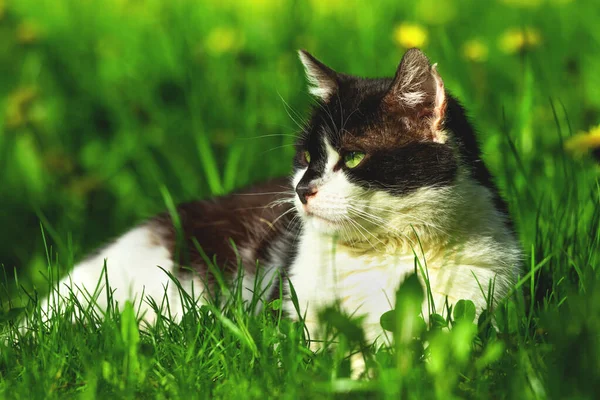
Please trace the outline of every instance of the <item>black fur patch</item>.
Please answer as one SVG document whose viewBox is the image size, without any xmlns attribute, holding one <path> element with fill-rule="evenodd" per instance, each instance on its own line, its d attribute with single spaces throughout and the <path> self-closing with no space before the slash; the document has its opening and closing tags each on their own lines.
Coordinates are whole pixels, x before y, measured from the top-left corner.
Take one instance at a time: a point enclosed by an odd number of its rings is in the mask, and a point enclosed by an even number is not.
<svg viewBox="0 0 600 400">
<path fill-rule="evenodd" d="M 291 204 L 278 202 L 291 196 L 291 186 L 286 178 L 281 178 L 243 189 L 234 193 L 218 198 L 181 204 L 177 208 L 181 229 L 182 241 L 178 243 L 178 233 L 170 215 L 166 213 L 157 216 L 149 221 L 173 256 L 176 263 L 181 266 L 190 267 L 198 272 L 211 290 L 214 283 L 214 277 L 208 268 L 198 248 L 197 243 L 210 261 L 216 261 L 216 265 L 226 277 L 236 276 L 239 264 L 248 273 L 255 275 L 258 268 L 268 263 L 278 241 L 285 240 L 285 254 L 278 254 L 285 259 L 283 267 L 289 265 L 296 249 L 292 241 L 297 235 L 298 224 L 292 224 L 293 213 Z M 180 274 L 186 271 L 181 269 Z"/>
</svg>

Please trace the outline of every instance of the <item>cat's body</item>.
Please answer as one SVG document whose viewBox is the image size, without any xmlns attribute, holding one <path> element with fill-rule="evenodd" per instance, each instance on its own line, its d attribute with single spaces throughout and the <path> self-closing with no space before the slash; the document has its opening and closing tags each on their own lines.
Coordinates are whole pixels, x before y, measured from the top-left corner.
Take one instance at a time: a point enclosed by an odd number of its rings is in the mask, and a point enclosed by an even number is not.
<svg viewBox="0 0 600 400">
<path fill-rule="evenodd" d="M 505 296 L 513 284 L 518 273 L 521 254 L 506 207 L 481 159 L 474 132 L 458 102 L 445 92 L 441 78 L 419 50 L 411 50 L 405 55 L 394 79 L 361 79 L 338 74 L 307 54 L 300 54 L 310 80 L 317 88 L 312 92 L 320 97 L 324 105 L 317 109 L 298 147 L 320 154 L 320 169 L 314 179 L 314 156 L 308 166 L 297 160 L 293 186 L 300 187 L 308 175 L 320 188 L 304 205 L 301 192 L 296 199 L 296 207 L 305 218 L 296 258 L 288 272 L 299 300 L 300 310 L 311 332 L 318 335 L 318 311 L 337 302 L 346 313 L 365 317 L 363 324 L 369 342 L 384 337 L 379 317 L 393 306 L 397 286 L 405 276 L 413 272 L 427 276 L 434 304 L 423 303 L 423 316 L 427 319 L 431 312 L 445 314 L 446 308 L 461 299 L 472 299 L 479 311 L 486 307 L 489 285 L 493 283 L 495 300 Z M 366 156 L 377 160 L 375 165 L 351 167 L 345 174 L 338 173 L 345 149 L 358 148 Z M 292 305 L 288 303 L 288 312 L 293 313 Z"/>
<path fill-rule="evenodd" d="M 199 304 L 209 301 L 216 288 L 216 279 L 205 262 L 205 255 L 220 271 L 229 284 L 239 275 L 243 278 L 242 287 L 244 300 L 250 301 L 256 288 L 261 291 L 263 300 L 270 298 L 278 283 L 282 266 L 290 264 L 295 251 L 292 241 L 297 234 L 298 224 L 291 221 L 289 198 L 291 190 L 288 179 L 275 179 L 217 199 L 186 203 L 178 206 L 178 220 L 174 224 L 169 213 L 161 214 L 141 224 L 79 263 L 57 286 L 62 297 L 69 297 L 72 291 L 85 304 L 93 296 L 100 310 L 105 309 L 107 304 L 103 270 L 106 259 L 106 271 L 112 295 L 112 300 L 122 305 L 128 300 L 133 301 L 143 314 L 146 322 L 152 323 L 156 315 L 145 298 L 151 297 L 166 311 L 167 301 L 172 318 L 180 319 L 184 311 L 179 290 L 167 273 L 176 277 L 188 294 L 193 294 Z M 238 266 L 244 266 L 244 271 L 240 275 Z M 51 295 L 50 303 L 55 302 L 55 296 Z"/>
<path fill-rule="evenodd" d="M 437 313 L 444 312 L 444 307 L 464 298 L 473 300 L 479 311 L 485 306 L 488 286 L 494 281 L 496 299 L 505 295 L 517 277 L 521 254 L 506 209 L 482 161 L 473 130 L 458 103 L 445 92 L 441 78 L 420 50 L 408 50 L 393 79 L 364 79 L 336 73 L 305 52 L 299 54 L 319 103 L 298 142 L 292 181 L 277 181 L 218 199 L 179 206 L 179 222 L 173 223 L 167 214 L 155 218 L 133 230 L 81 264 L 61 283 L 61 292 L 69 292 L 70 283 L 94 288 L 106 257 L 110 283 L 119 302 L 146 293 L 162 299 L 166 285 L 172 312 L 181 314 L 177 291 L 159 266 L 179 277 L 185 290 L 194 292 L 200 302 L 205 301 L 202 294 L 211 292 L 214 279 L 196 245 L 200 245 L 210 259 L 214 258 L 232 283 L 236 276 L 243 275 L 244 299 L 250 299 L 254 290 L 260 290 L 263 299 L 273 296 L 280 271 L 293 285 L 300 309 L 313 339 L 319 339 L 318 314 L 322 308 L 338 302 L 347 313 L 364 316 L 368 341 L 383 337 L 378 318 L 393 306 L 395 292 L 404 277 L 420 265 L 427 274 Z M 287 290 L 285 308 L 291 317 L 298 317 Z M 181 224 L 183 235 L 178 248 L 176 226 Z M 424 315 L 427 319 L 432 306 L 424 304 Z M 190 266 L 196 273 L 181 270 L 180 265 Z M 145 318 L 152 321 L 151 311 Z"/>
</svg>

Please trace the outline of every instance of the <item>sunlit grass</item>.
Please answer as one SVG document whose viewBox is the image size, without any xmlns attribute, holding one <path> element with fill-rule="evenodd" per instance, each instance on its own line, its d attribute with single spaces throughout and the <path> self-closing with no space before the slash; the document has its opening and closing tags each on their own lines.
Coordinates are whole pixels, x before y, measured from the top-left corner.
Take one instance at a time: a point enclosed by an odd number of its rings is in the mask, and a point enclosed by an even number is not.
<svg viewBox="0 0 600 400">
<path fill-rule="evenodd" d="M 594 149 L 594 128 L 600 121 L 600 39 L 595 2 L 550 0 L 481 2 L 381 1 L 373 8 L 365 3 L 252 0 L 215 2 L 107 0 L 101 6 L 90 0 L 0 0 L 0 262 L 3 266 L 0 325 L 5 338 L 0 345 L 0 396 L 8 398 L 116 397 L 329 398 L 341 393 L 390 398 L 536 398 L 595 397 L 600 391 L 600 304 L 597 267 L 600 263 L 600 169 L 586 154 Z M 332 309 L 327 316 L 338 345 L 316 356 L 307 349 L 302 325 L 281 317 L 281 303 L 270 303 L 255 317 L 238 298 L 223 309 L 191 306 L 182 321 L 173 324 L 167 316 L 153 327 L 138 329 L 134 307 L 122 304 L 105 318 L 87 312 L 84 323 L 72 324 L 70 317 L 44 322 L 31 304 L 48 291 L 48 265 L 53 267 L 52 281 L 86 253 L 145 218 L 185 200 L 210 197 L 259 180 L 289 173 L 293 139 L 311 103 L 295 51 L 304 47 L 339 71 L 369 76 L 392 75 L 405 47 L 418 39 L 443 76 L 447 88 L 464 102 L 478 130 L 484 156 L 508 201 L 526 256 L 522 278 L 510 301 L 476 321 L 468 321 L 468 306 L 462 303 L 460 314 L 433 318 L 429 328 L 416 322 L 410 339 L 397 340 L 393 349 L 363 349 L 352 323 Z M 363 350 L 374 372 L 372 381 L 349 381 L 348 353 Z M 26 311 L 32 320 L 28 331 L 17 330 L 17 318 Z M 415 316 L 395 315 L 402 321 Z"/>
</svg>

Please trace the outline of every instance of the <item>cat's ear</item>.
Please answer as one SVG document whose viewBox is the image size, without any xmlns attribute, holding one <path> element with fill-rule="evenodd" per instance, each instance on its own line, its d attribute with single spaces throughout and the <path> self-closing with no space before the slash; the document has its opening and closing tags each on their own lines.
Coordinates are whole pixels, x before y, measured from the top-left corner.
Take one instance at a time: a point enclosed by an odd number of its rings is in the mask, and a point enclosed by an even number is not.
<svg viewBox="0 0 600 400">
<path fill-rule="evenodd" d="M 338 90 L 338 74 L 332 69 L 328 67 L 305 50 L 299 50 L 298 53 L 300 59 L 304 67 L 309 85 L 309 89 L 310 93 L 324 101 L 326 101 Z"/>
<path fill-rule="evenodd" d="M 428 58 L 421 50 L 414 48 L 408 50 L 403 57 L 398 68 L 394 79 L 384 100 L 389 107 L 402 111 L 413 124 L 421 127 L 423 134 L 428 136 L 427 139 L 442 143 L 447 140 L 442 126 L 446 110 L 446 96 L 443 82 L 436 68 L 437 64 L 431 65 Z"/>
</svg>

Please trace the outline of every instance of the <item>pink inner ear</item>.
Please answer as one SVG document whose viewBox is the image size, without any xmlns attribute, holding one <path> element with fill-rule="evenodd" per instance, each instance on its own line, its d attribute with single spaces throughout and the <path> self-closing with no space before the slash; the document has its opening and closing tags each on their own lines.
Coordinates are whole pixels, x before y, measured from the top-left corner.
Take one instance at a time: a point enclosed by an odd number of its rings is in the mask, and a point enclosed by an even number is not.
<svg viewBox="0 0 600 400">
<path fill-rule="evenodd" d="M 442 128 L 442 122 L 445 114 L 446 108 L 446 100 L 445 95 L 444 84 L 437 70 L 437 64 L 434 64 L 431 68 L 431 73 L 434 79 L 435 83 L 435 102 L 433 119 L 432 128 L 436 137 L 436 132 Z"/>
</svg>

